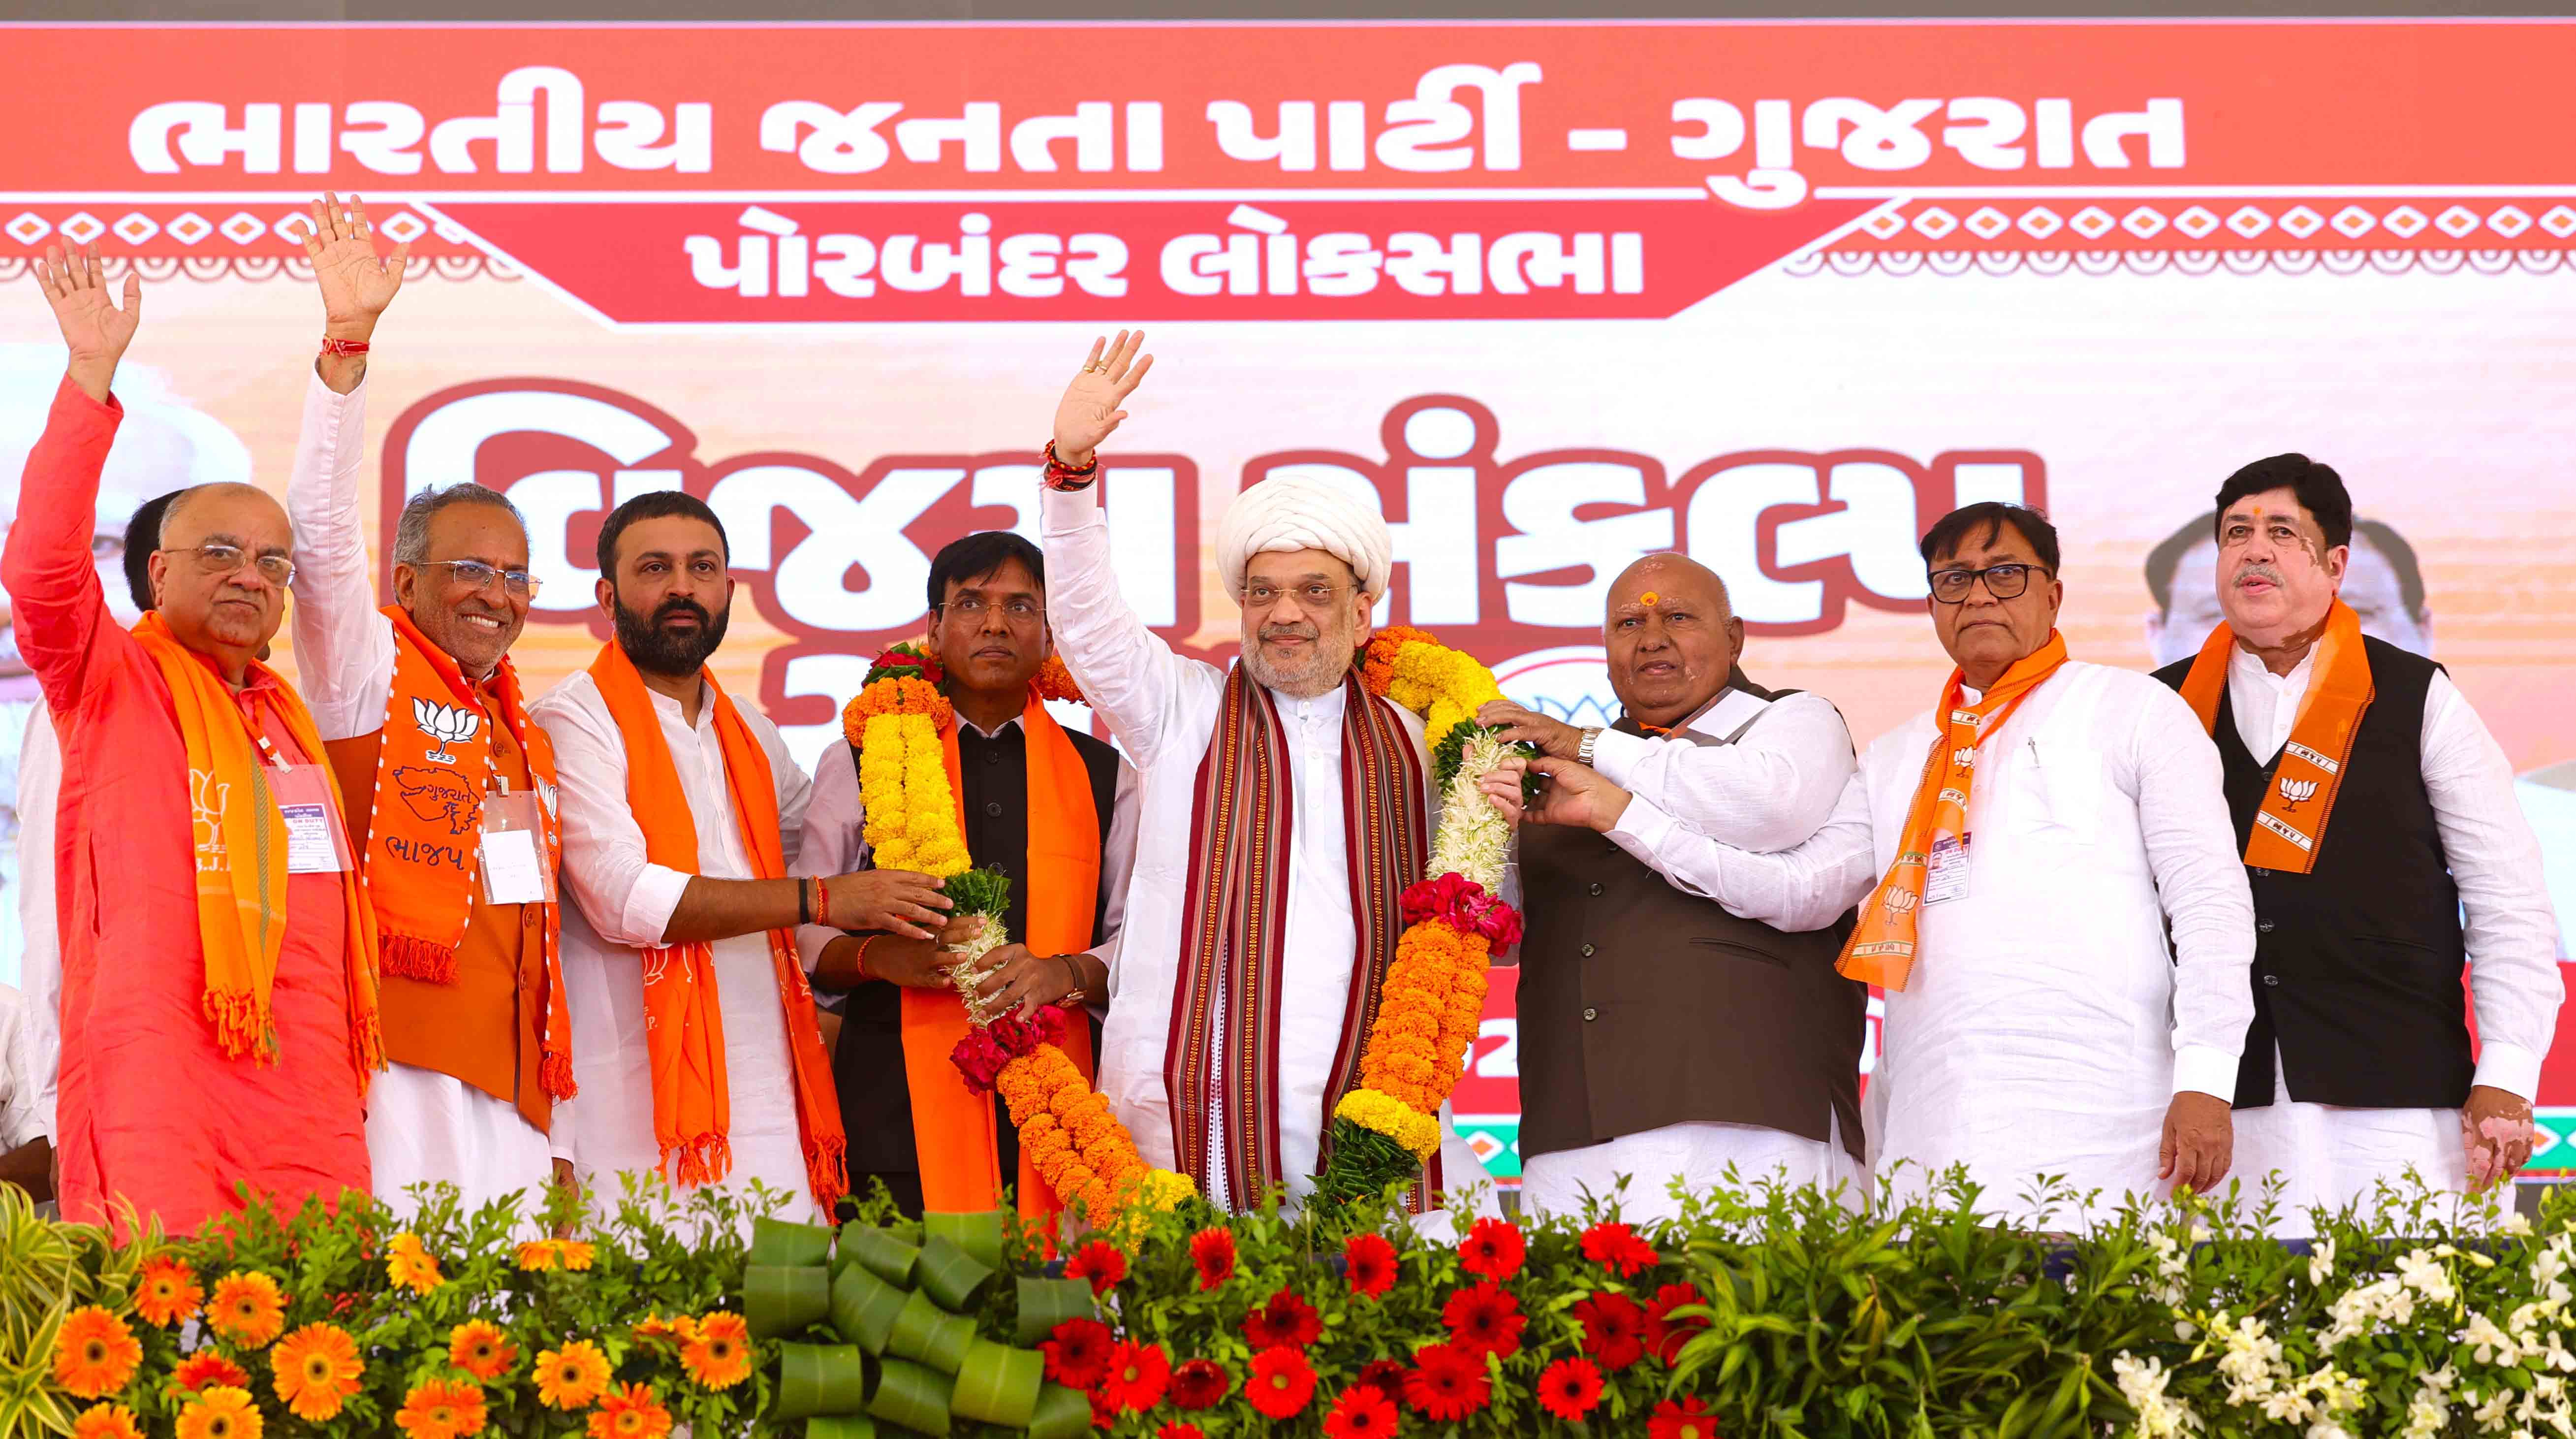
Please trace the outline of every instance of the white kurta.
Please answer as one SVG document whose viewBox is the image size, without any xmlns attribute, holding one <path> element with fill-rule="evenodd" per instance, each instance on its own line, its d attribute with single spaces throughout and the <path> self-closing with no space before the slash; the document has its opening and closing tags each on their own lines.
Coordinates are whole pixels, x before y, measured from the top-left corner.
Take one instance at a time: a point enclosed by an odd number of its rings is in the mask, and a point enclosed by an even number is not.
<svg viewBox="0 0 2576 1439">
<path fill-rule="evenodd" d="M 1096 491 L 1045 493 L 1041 506 L 1049 617 L 1060 654 L 1143 778 L 1140 833 L 1104 1024 L 1098 1082 L 1150 1165 L 1176 1165 L 1173 1119 L 1166 1085 L 1168 1041 L 1180 958 L 1197 772 L 1217 726 L 1226 672 L 1174 652 L 1129 609 L 1119 593 Z M 1312 1194 L 1329 1072 L 1341 1039 L 1357 949 L 1345 839 L 1341 761 L 1342 690 L 1307 701 L 1273 693 L 1285 738 L 1294 804 L 1278 1022 L 1279 1142 L 1291 1206 Z M 1456 1188 L 1484 1178 L 1479 1161 L 1448 1125 L 1444 1107 L 1443 1183 Z M 1211 1163 L 1223 1165 L 1221 1117 L 1212 1115 Z M 1421 722 L 1399 710 L 1407 733 L 1420 754 Z M 1216 1052 L 1230 1053 L 1245 1039 L 1219 1031 Z M 1208 1175 L 1193 1176 L 1208 1193 Z"/>
<path fill-rule="evenodd" d="M 33 1007 L 25 995 L 12 986 L 0 983 L 0 1155 L 49 1134 L 37 1111 L 41 1085 L 36 1073 L 37 1053 L 33 1024 Z"/>
<path fill-rule="evenodd" d="M 1704 745 L 1685 738 L 1645 738 L 1605 729 L 1596 740 L 1595 768 L 1633 796 L 1608 838 L 1685 893 L 1710 897 L 1677 873 L 1703 867 L 1718 840 L 1755 852 L 1785 849 L 1810 837 L 1829 817 L 1855 769 L 1853 746 L 1839 711 L 1819 697 L 1802 694 L 1771 701 L 1731 688 L 1681 728 L 1721 743 Z M 1837 1128 L 1825 1142 L 1755 1125 L 1694 1121 L 1658 1128 L 1576 1149 L 1528 1157 L 1523 1166 L 1522 1207 L 1533 1214 L 1581 1212 L 1586 1196 L 1607 1196 L 1626 1175 L 1622 1214 L 1634 1222 L 1677 1217 L 1680 1207 L 1669 1191 L 1676 1177 L 1694 1191 L 1724 1184 L 1731 1169 L 1738 1183 L 1841 1186 L 1846 1201 L 1865 1203 L 1869 1171 L 1844 1148 Z M 1709 1016 L 1714 1027 L 1734 1017 Z"/>
<path fill-rule="evenodd" d="M 2071 661 L 2035 690 L 1980 749 L 1971 803 L 1968 893 L 1923 907 L 1909 988 L 1887 995 L 1881 1060 L 1871 1082 L 1872 1168 L 1901 1204 L 1955 1164 L 1983 1188 L 1980 1207 L 2036 1228 L 2079 1228 L 2131 1196 L 2160 1196 L 2170 1188 L 2156 1178 L 2163 1118 L 2174 1094 L 2187 1090 L 2230 1099 L 2252 1004 L 2248 977 L 2254 942 L 2252 903 L 2223 793 L 2219 755 L 2174 691 L 2142 674 Z M 1737 913 L 1794 929 L 1820 928 L 1871 892 L 1891 861 L 1936 730 L 1928 711 L 1875 741 L 1826 826 L 1806 845 L 1771 856 L 1717 847 L 1688 878 Z M 2040 1175 L 2062 1176 L 2076 1196 L 2099 1189 L 2099 1204 L 2037 1202 Z"/>
<path fill-rule="evenodd" d="M 354 738 L 385 727 L 397 654 L 392 622 L 380 611 L 362 527 L 365 383 L 343 396 L 308 374 L 303 423 L 285 497 L 294 532 L 293 641 L 301 692 L 324 742 Z M 413 1187 L 441 1182 L 455 1186 L 468 1213 L 501 1196 L 533 1191 L 521 1203 L 522 1217 L 533 1217 L 551 1180 L 555 1147 L 511 1103 L 439 1071 L 394 1062 L 369 1088 L 366 1119 L 372 1190 L 399 1214 L 411 1209 Z"/>
<path fill-rule="evenodd" d="M 627 801 L 626 748 L 587 670 L 574 673 L 531 706 L 555 746 L 564 835 L 564 880 L 573 900 L 564 917 L 562 952 L 579 1097 L 556 1109 L 557 1144 L 567 1144 L 584 1184 L 612 1204 L 620 1191 L 617 1175 L 660 1171 L 643 994 L 643 949 L 657 945 L 693 875 L 648 862 L 644 837 Z M 745 1193 L 754 1179 L 791 1196 L 782 1218 L 822 1219 L 808 1183 L 782 996 L 767 939 L 754 934 L 714 942 L 712 956 L 724 1034 L 733 1166 L 723 1183 Z M 654 692 L 650 697 L 697 826 L 699 874 L 715 879 L 756 879 L 732 806 L 712 702 L 703 703 L 694 729 L 677 702 Z M 746 706 L 739 713 L 768 756 L 777 792 L 784 858 L 791 867 L 798 855 L 810 783 L 764 715 Z"/>
<path fill-rule="evenodd" d="M 2532 1099 L 2563 993 L 2556 953 L 2556 924 L 2546 892 L 2538 843 L 2516 802 L 2509 763 L 2479 718 L 2445 673 L 2435 672 L 2426 697 L 2420 740 L 2422 776 L 2463 907 L 2479 1052 L 2475 1083 Z M 2274 1232 L 2292 1238 L 2313 1232 L 2312 1212 L 2369 1200 L 2381 1182 L 2402 1188 L 2410 1168 L 2433 1188 L 2457 1191 L 2467 1186 L 2466 1152 L 2457 1109 L 2362 1109 L 2298 1102 L 2285 1081 L 2276 1049 L 2274 1103 L 2236 1112 L 2237 1173 L 2251 1186 L 2274 1174 L 2282 1185 Z M 2266 763 L 2288 740 L 2313 678 L 2314 649 L 2286 675 L 2274 676 L 2258 657 L 2239 649 L 2231 657 L 2228 684 L 2235 727 L 2249 754 Z"/>
</svg>

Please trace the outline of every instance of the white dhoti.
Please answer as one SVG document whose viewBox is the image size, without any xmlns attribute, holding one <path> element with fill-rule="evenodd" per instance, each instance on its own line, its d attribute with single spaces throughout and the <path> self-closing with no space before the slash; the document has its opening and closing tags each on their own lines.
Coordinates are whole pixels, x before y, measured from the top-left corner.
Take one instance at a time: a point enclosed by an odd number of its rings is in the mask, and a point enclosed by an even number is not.
<svg viewBox="0 0 2576 1439">
<path fill-rule="evenodd" d="M 2279 1184 L 2270 1234 L 2282 1238 L 2311 1238 L 2316 1232 L 2315 1211 L 2337 1212 L 2350 1204 L 2376 1210 L 2376 1193 L 2383 1183 L 2400 1199 L 2415 1192 L 2415 1180 L 2436 1193 L 2463 1196 L 2434 1211 L 2457 1224 L 2483 1206 L 2467 1199 L 2466 1156 L 2457 1109 L 2369 1109 L 2291 1101 L 2276 1050 L 2273 1104 L 2234 1111 L 2234 1151 L 2230 1178 L 2243 1186 L 2242 1208 L 2249 1213 L 2260 1202 L 2267 1184 Z"/>
<path fill-rule="evenodd" d="M 518 1195 L 519 1235 L 536 1238 L 542 1227 L 534 1222 L 543 1207 L 552 1172 L 552 1149 L 548 1136 L 531 1126 L 514 1106 L 443 1072 L 397 1063 L 375 1077 L 369 1089 L 366 1127 L 373 1193 L 395 1214 L 406 1218 L 418 1212 L 423 1200 L 412 1189 L 442 1182 L 455 1185 L 465 1216 L 504 1196 Z"/>
<path fill-rule="evenodd" d="M 1678 1218 L 1681 1207 L 1674 1182 L 1689 1193 L 1732 1185 L 1748 1189 L 1764 1183 L 1840 1191 L 1837 1197 L 1854 1211 L 1866 1206 L 1869 1170 L 1842 1146 L 1838 1123 L 1825 1143 L 1757 1125 L 1690 1121 L 1582 1147 L 1538 1156 L 1525 1162 L 1520 1204 L 1527 1215 L 1580 1214 L 1588 1197 L 1607 1203 L 1616 1195 L 1619 1218 L 1634 1225 Z"/>
</svg>

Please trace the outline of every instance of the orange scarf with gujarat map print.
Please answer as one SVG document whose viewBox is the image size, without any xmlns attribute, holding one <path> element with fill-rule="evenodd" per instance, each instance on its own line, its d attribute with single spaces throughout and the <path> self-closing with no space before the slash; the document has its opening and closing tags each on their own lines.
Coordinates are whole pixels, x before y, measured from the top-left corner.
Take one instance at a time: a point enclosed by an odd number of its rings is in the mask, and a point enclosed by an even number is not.
<svg viewBox="0 0 2576 1439">
<path fill-rule="evenodd" d="M 2356 612 L 2338 599 L 2329 612 L 2326 629 L 2316 648 L 2312 680 L 2290 736 L 2283 747 L 2248 838 L 2243 861 L 2251 868 L 2311 873 L 2362 718 L 2376 694 Z M 2206 730 L 2214 735 L 2236 640 L 2231 628 L 2223 623 L 2210 635 L 2179 688 Z"/>
<path fill-rule="evenodd" d="M 382 969 L 389 974 L 435 984 L 454 984 L 478 886 L 483 806 L 492 774 L 491 714 L 453 659 L 421 633 L 400 606 L 387 606 L 396 648 L 387 715 L 380 737 L 367 848 L 361 865 L 382 938 Z M 561 834 L 552 798 L 555 769 L 549 736 L 529 718 L 515 670 L 505 656 L 495 673 L 491 692 L 498 714 L 525 754 L 540 797 L 541 857 L 550 874 L 560 868 Z M 540 932 L 547 985 L 539 1082 L 555 1101 L 575 1096 L 567 1007 L 560 961 L 560 906 L 549 903 Z"/>
</svg>

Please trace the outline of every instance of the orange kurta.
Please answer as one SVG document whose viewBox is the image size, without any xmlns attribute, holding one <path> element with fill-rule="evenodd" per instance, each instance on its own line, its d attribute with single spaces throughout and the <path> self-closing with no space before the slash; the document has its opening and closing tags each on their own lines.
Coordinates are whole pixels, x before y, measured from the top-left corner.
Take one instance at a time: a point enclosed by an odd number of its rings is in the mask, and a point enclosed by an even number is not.
<svg viewBox="0 0 2576 1439">
<path fill-rule="evenodd" d="M 170 690 L 152 658 L 108 613 L 89 549 L 98 478 L 123 410 L 93 401 L 66 380 L 27 468 L 1 574 L 13 600 L 22 651 L 40 677 L 62 735 L 65 763 L 55 850 L 63 974 L 58 1135 L 65 1217 L 99 1221 L 120 1197 L 177 1233 L 238 1205 L 237 1182 L 288 1205 L 370 1187 L 359 1074 L 351 1051 L 346 915 L 338 875 L 296 875 L 287 882 L 287 930 L 271 993 L 276 1063 L 225 1055 L 203 1007 L 207 980 L 195 894 L 188 768 Z M 318 763 L 324 756 L 301 754 L 265 696 L 281 682 L 260 670 L 237 698 L 268 740 L 290 759 Z"/>
</svg>

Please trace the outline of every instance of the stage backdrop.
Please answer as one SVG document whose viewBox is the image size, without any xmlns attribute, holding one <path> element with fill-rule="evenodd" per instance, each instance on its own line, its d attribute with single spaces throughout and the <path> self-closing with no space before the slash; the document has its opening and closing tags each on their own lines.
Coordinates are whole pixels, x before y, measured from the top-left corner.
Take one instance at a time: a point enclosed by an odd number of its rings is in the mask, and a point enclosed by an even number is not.
<svg viewBox="0 0 2576 1439">
<path fill-rule="evenodd" d="M 148 315 L 121 386 L 133 409 L 100 523 L 103 566 L 134 500 L 187 481 L 243 473 L 282 483 L 319 322 L 298 242 L 306 199 L 326 187 L 364 195 L 386 235 L 414 242 L 411 279 L 377 336 L 368 393 L 375 524 L 420 486 L 478 478 L 528 514 L 545 589 L 519 656 L 541 687 L 584 662 L 601 638 L 588 559 L 605 508 L 656 487 L 701 494 L 727 518 L 742 590 L 719 671 L 815 754 L 874 651 L 921 628 L 927 555 L 970 528 L 1034 528 L 1035 463 L 1057 393 L 1096 332 L 1143 322 L 1159 364 L 1108 458 L 1104 488 L 1129 599 L 1172 645 L 1223 663 L 1237 626 L 1206 549 L 1227 497 L 1265 474 L 1327 475 L 1383 505 L 1400 561 L 1382 619 L 1428 627 L 1493 663 L 1510 693 L 1582 721 L 1614 713 L 1597 646 L 1606 581 L 1640 553 L 1683 548 L 1729 578 L 1756 680 L 1832 697 L 1863 742 L 1929 704 L 1941 675 L 1914 538 L 1956 503 L 2007 498 L 2045 507 L 2067 537 L 2065 631 L 2078 657 L 2140 667 L 2193 651 L 2215 618 L 2204 516 L 2218 481 L 2248 459 L 2298 449 L 2339 466 L 2367 517 L 2350 592 L 2375 631 L 2443 659 L 2504 744 L 2550 845 L 2559 912 L 2576 915 L 2576 483 L 2576 177 L 2568 174 L 2576 27 L 2557 23 L 1087 25 L 12 29 L 0 116 L 0 280 L 65 239 L 142 266 Z M 55 382 L 59 347 L 31 283 L 0 303 L 0 471 L 14 475 Z M 1508 983 L 1459 1106 L 1501 1175 L 1517 1173 Z M 2565 1045 L 2546 1082 L 2550 1166 L 2576 1153 L 2576 1082 Z"/>
</svg>

